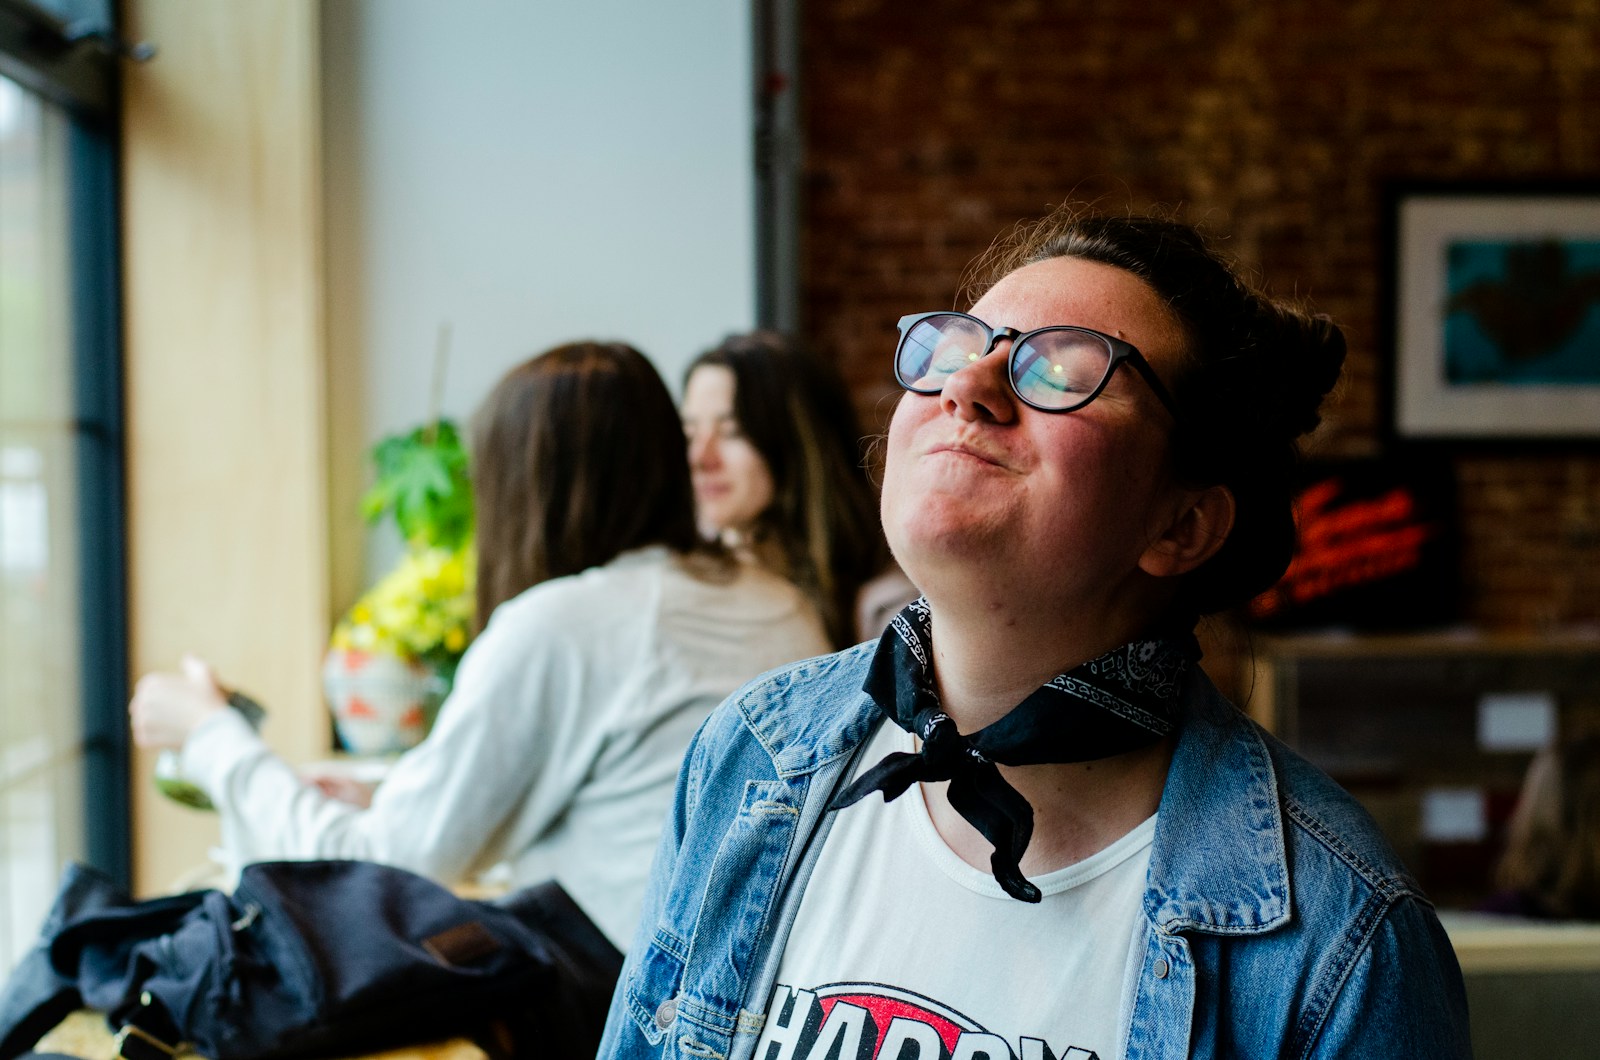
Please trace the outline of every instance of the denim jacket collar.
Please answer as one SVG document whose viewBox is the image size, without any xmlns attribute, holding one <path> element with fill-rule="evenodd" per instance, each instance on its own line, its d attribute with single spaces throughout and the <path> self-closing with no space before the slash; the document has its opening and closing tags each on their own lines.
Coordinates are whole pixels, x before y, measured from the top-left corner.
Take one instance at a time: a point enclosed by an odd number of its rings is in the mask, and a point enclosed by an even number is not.
<svg viewBox="0 0 1600 1060">
<path fill-rule="evenodd" d="M 1262 737 L 1226 703 L 1198 667 L 1192 673 L 1173 758 L 1162 797 L 1144 904 L 1149 921 L 1164 933 L 1191 930 L 1228 935 L 1265 933 L 1288 922 L 1291 907 L 1286 843 L 1275 772 Z M 787 689 L 773 688 L 768 695 L 744 697 L 738 704 L 749 729 L 767 753 L 779 777 L 790 781 L 822 771 L 833 774 L 844 770 L 882 719 L 864 692 L 829 703 L 818 696 L 814 712 L 783 709 Z M 842 676 L 863 674 L 873 646 L 867 643 L 830 659 Z"/>
<path fill-rule="evenodd" d="M 749 730 L 770 757 L 778 777 L 789 781 L 813 773 L 822 767 L 853 755 L 873 732 L 882 717 L 860 686 L 875 647 L 870 641 L 821 660 L 777 674 L 760 695 L 741 696 L 736 701 Z M 797 711 L 789 701 L 790 687 L 798 680 L 812 680 L 823 686 L 846 684 L 849 693 L 830 698 L 813 692 L 804 698 L 818 709 Z"/>
<path fill-rule="evenodd" d="M 1231 935 L 1259 934 L 1288 923 L 1291 906 L 1285 831 L 1276 773 L 1260 733 L 1225 702 L 1207 678 L 1197 672 L 1160 805 L 1145 901 L 1148 918 L 1164 932 L 1193 930 Z"/>
</svg>

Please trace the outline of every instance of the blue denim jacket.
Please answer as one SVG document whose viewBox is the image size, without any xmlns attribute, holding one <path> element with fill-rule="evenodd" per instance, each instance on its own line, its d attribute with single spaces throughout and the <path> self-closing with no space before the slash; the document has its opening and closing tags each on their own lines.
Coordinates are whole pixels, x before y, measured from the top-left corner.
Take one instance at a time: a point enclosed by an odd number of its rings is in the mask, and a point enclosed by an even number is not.
<svg viewBox="0 0 1600 1060">
<path fill-rule="evenodd" d="M 1245 718 L 1197 671 L 1185 696 L 1184 716 L 1159 811 L 1144 902 L 1147 952 L 1134 990 L 1127 1058 L 1470 1058 L 1465 993 L 1456 959 L 1431 907 L 1356 802 L 1329 779 Z M 872 644 L 769 673 L 736 693 L 703 726 L 685 760 L 645 901 L 644 914 L 612 1004 L 599 1058 L 681 1057 L 746 1060 L 755 1049 L 791 923 L 832 818 L 824 809 L 882 716 L 860 690 Z"/>
</svg>

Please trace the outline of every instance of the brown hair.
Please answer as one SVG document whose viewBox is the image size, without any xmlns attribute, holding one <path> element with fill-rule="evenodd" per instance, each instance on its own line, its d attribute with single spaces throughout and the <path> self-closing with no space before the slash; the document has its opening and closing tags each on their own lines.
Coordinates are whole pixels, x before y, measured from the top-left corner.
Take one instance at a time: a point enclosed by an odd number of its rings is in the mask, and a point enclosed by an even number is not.
<svg viewBox="0 0 1600 1060">
<path fill-rule="evenodd" d="M 1069 204 L 1037 222 L 1020 224 L 974 265 L 983 290 L 1020 266 L 1059 257 L 1074 257 L 1122 269 L 1141 279 L 1167 303 L 1188 336 L 1187 356 L 1168 385 L 1179 407 L 1179 422 L 1171 450 L 1179 480 L 1195 486 L 1224 485 L 1234 495 L 1235 517 L 1231 533 L 1216 554 L 1181 579 L 1178 606 L 1194 615 L 1215 612 L 1245 602 L 1274 584 L 1287 568 L 1295 543 L 1292 501 L 1299 438 L 1319 425 L 1319 407 L 1338 379 L 1347 349 L 1341 331 L 1326 316 L 1316 316 L 1257 291 L 1196 227 L 1162 216 L 1102 216 Z"/>
<path fill-rule="evenodd" d="M 1600 919 L 1600 735 L 1590 734 L 1545 748 L 1534 758 L 1524 782 L 1520 800 L 1510 822 L 1507 847 L 1497 869 L 1497 885 L 1518 894 L 1545 915 L 1562 918 Z"/>
<path fill-rule="evenodd" d="M 697 547 L 689 472 L 683 456 L 681 424 L 672 398 L 654 367 L 639 351 L 623 343 L 590 341 L 561 345 L 512 368 L 496 385 L 472 419 L 473 484 L 477 516 L 477 608 L 480 627 L 498 605 L 536 584 L 608 562 L 624 551 L 657 543 L 685 553 Z"/>
<path fill-rule="evenodd" d="M 779 571 L 807 592 L 822 616 L 828 636 L 837 648 L 855 643 L 855 599 L 862 585 L 885 566 L 888 554 L 880 526 L 876 497 L 863 466 L 862 432 L 844 384 L 837 371 L 790 338 L 768 330 L 732 335 L 690 363 L 684 379 L 703 366 L 721 366 L 734 376 L 734 414 L 740 428 L 768 464 L 776 489 L 773 503 L 758 519 L 755 534 L 777 543 L 787 570 Z"/>
</svg>

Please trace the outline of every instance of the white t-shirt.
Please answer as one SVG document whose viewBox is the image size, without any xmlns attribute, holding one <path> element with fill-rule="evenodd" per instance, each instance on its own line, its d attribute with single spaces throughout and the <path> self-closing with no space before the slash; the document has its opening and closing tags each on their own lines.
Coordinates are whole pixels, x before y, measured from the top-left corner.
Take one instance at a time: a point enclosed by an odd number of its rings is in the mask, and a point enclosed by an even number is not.
<svg viewBox="0 0 1600 1060">
<path fill-rule="evenodd" d="M 182 751 L 182 772 L 205 788 L 220 811 L 225 851 L 234 865 L 264 859 L 355 858 L 392 864 L 451 883 L 504 863 L 514 887 L 555 878 L 620 948 L 630 940 L 681 758 L 696 728 L 725 696 L 763 671 L 829 650 L 819 617 L 798 588 L 760 569 L 740 564 L 727 580 L 701 580 L 662 546 L 625 553 L 602 567 L 539 584 L 500 606 L 467 652 L 431 735 L 396 761 L 367 810 L 330 799 L 302 781 L 233 711 L 219 711 L 194 731 Z"/>
<path fill-rule="evenodd" d="M 839 812 L 820 854 L 784 952 L 755 1060 L 821 1060 L 826 1057 L 896 1060 L 1053 1060 L 1112 1060 L 1123 1052 L 1130 978 L 1144 941 L 1143 897 L 1156 818 L 1151 817 L 1112 845 L 1075 865 L 1031 880 L 1045 896 L 1037 906 L 1008 897 L 989 873 L 966 864 L 939 838 L 917 786 L 887 805 L 877 794 Z M 891 751 L 912 751 L 911 735 L 885 723 L 862 755 L 866 769 Z"/>
</svg>

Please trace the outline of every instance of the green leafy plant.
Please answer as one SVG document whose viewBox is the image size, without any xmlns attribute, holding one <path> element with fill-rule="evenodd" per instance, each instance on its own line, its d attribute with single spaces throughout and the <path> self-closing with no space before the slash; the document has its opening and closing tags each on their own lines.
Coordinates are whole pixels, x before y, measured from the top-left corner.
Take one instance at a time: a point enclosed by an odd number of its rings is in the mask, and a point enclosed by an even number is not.
<svg viewBox="0 0 1600 1060">
<path fill-rule="evenodd" d="M 459 549 L 470 541 L 473 529 L 473 507 L 467 456 L 457 426 L 449 419 L 440 419 L 405 433 L 384 438 L 371 450 L 378 478 L 362 500 L 362 513 L 369 522 L 376 522 L 391 513 L 409 548 Z"/>
<path fill-rule="evenodd" d="M 389 436 L 378 443 L 371 452 L 377 473 L 376 482 L 362 499 L 362 512 L 370 523 L 392 515 L 407 547 L 397 566 L 364 594 L 337 624 L 331 640 L 334 648 L 366 652 L 380 650 L 425 661 L 443 674 L 451 674 L 469 639 L 475 606 L 473 541 L 474 516 L 467 455 L 456 424 L 442 417 L 406 433 Z"/>
</svg>

